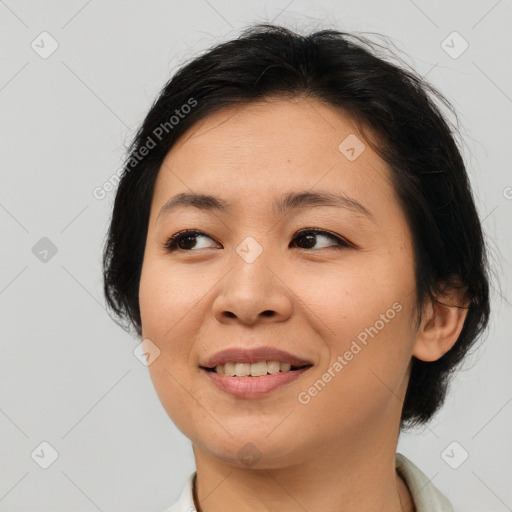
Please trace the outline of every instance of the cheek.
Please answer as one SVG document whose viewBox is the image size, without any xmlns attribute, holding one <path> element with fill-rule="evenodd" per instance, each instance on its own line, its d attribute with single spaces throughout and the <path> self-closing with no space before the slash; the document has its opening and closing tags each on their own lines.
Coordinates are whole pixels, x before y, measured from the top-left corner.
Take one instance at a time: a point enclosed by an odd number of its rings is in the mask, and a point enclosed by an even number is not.
<svg viewBox="0 0 512 512">
<path fill-rule="evenodd" d="M 151 338 L 151 336 L 164 341 L 171 335 L 174 327 L 186 314 L 192 312 L 209 290 L 209 283 L 207 279 L 202 279 L 200 274 L 191 270 L 183 271 L 179 267 L 171 268 L 164 262 L 150 262 L 144 263 L 142 271 L 139 289 L 139 303 L 144 336 Z"/>
<path fill-rule="evenodd" d="M 168 262 L 153 260 L 147 257 L 144 261 L 141 276 L 139 290 L 139 300 L 143 339 L 150 339 L 160 349 L 160 354 L 148 368 L 155 389 L 164 408 L 180 429 L 185 420 L 181 411 L 187 411 L 190 407 L 191 395 L 195 395 L 191 355 L 191 339 L 194 335 L 187 332 L 196 329 L 201 301 L 213 284 L 204 278 L 196 271 L 190 270 L 186 272 L 177 268 L 170 268 Z M 187 383 L 184 390 L 183 383 Z"/>
<path fill-rule="evenodd" d="M 361 259 L 354 259 L 336 267 L 328 266 L 304 269 L 294 274 L 292 287 L 295 294 L 303 300 L 314 314 L 312 318 L 320 319 L 329 338 L 345 338 L 347 334 L 355 335 L 366 327 L 370 327 L 391 309 L 388 316 L 394 318 L 397 311 L 391 308 L 396 301 L 404 306 L 404 302 L 409 303 L 415 289 L 413 272 L 408 270 L 409 264 L 405 261 L 400 262 L 378 256 Z"/>
<path fill-rule="evenodd" d="M 314 375 L 305 381 L 299 400 L 305 416 L 325 418 L 323 426 L 325 436 L 336 435 L 341 425 L 356 429 L 379 423 L 393 409 L 397 414 L 403 403 L 404 380 L 410 359 L 410 333 L 407 308 L 396 311 L 401 306 L 395 303 L 395 308 L 374 309 L 376 314 L 368 316 L 367 310 L 362 314 L 352 316 L 347 313 L 334 329 L 337 335 L 330 334 L 328 339 L 330 359 L 322 361 Z M 361 316 L 365 316 L 372 320 L 362 321 Z M 385 321 L 380 318 L 381 311 L 384 315 Z"/>
<path fill-rule="evenodd" d="M 387 259 L 381 261 L 373 260 L 371 267 L 363 265 L 327 271 L 323 274 L 316 274 L 309 279 L 306 273 L 301 273 L 301 279 L 296 281 L 294 289 L 304 300 L 308 307 L 304 309 L 328 347 L 328 358 L 323 358 L 319 371 L 320 377 L 327 371 L 326 378 L 330 392 L 324 393 L 324 399 L 328 402 L 342 395 L 356 407 L 364 407 L 363 403 L 376 405 L 394 397 L 390 390 L 394 390 L 400 385 L 411 357 L 413 334 L 411 327 L 412 303 L 415 288 L 412 268 L 408 271 L 407 261 L 399 265 Z M 323 389 L 321 382 L 318 387 Z"/>
</svg>

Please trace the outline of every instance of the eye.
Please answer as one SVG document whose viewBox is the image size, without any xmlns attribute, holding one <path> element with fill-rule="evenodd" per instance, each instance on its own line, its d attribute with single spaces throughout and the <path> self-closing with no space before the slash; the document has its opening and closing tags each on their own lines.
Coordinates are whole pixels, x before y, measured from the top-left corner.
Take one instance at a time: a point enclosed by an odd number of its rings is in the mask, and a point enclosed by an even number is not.
<svg viewBox="0 0 512 512">
<path fill-rule="evenodd" d="M 212 238 L 202 232 L 195 230 L 184 230 L 177 233 L 167 240 L 163 247 L 170 252 L 172 252 L 178 249 L 189 251 L 192 249 L 200 249 L 209 248 L 203 244 L 205 243 L 197 243 L 197 240 L 206 239 L 212 240 Z"/>
<path fill-rule="evenodd" d="M 324 230 L 313 228 L 309 228 L 300 231 L 295 235 L 293 240 L 302 241 L 305 246 L 300 248 L 310 249 L 313 248 L 318 239 L 329 240 L 334 241 L 337 247 L 332 247 L 334 244 L 323 243 L 321 247 L 317 247 L 317 249 L 322 249 L 330 247 L 334 248 L 349 247 L 353 246 L 350 243 L 339 236 Z"/>
<path fill-rule="evenodd" d="M 173 252 L 177 250 L 190 251 L 198 249 L 216 248 L 217 244 L 209 247 L 207 240 L 214 241 L 211 237 L 200 231 L 187 229 L 179 232 L 168 239 L 164 244 L 164 248 L 169 252 Z M 334 241 L 334 244 L 324 243 L 315 249 L 334 248 L 342 248 L 353 247 L 353 245 L 339 236 L 321 229 L 313 228 L 308 228 L 302 230 L 295 234 L 292 242 L 299 240 L 299 248 L 306 249 L 314 248 L 319 239 Z M 197 241 L 204 240 L 203 243 Z M 301 248 L 300 245 L 305 245 Z"/>
</svg>

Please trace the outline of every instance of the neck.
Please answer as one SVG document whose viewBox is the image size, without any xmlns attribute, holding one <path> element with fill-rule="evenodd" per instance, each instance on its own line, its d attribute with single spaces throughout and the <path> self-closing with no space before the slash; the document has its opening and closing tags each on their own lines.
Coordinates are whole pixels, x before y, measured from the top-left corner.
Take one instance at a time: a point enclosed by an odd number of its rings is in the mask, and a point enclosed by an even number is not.
<svg viewBox="0 0 512 512">
<path fill-rule="evenodd" d="M 280 461 L 268 461 L 263 469 L 240 467 L 240 463 L 228 464 L 195 446 L 194 453 L 196 461 L 197 483 L 195 490 L 196 506 L 199 512 L 267 512 L 271 511 L 288 512 L 321 510 L 325 512 L 355 511 L 362 512 L 415 512 L 408 489 L 395 471 L 395 455 L 398 433 L 391 429 L 364 429 L 349 436 L 317 444 L 308 450 L 304 446 L 302 452 L 312 454 L 307 457 L 296 454 L 288 454 L 287 463 Z M 345 439 L 353 439 L 350 444 Z"/>
</svg>

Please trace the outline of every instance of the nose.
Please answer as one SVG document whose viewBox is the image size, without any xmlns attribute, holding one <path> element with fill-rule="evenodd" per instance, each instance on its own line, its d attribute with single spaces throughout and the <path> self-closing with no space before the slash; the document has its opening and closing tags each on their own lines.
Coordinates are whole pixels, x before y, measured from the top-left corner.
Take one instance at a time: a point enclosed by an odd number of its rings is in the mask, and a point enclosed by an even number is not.
<svg viewBox="0 0 512 512">
<path fill-rule="evenodd" d="M 213 314 L 220 323 L 242 323 L 248 325 L 253 325 L 259 322 L 268 323 L 285 321 L 291 316 L 293 305 L 292 292 L 285 278 L 281 276 L 277 265 L 270 266 L 264 250 L 256 260 L 250 263 L 246 261 L 236 253 L 234 254 L 232 266 L 219 284 L 219 291 L 213 303 Z"/>
</svg>

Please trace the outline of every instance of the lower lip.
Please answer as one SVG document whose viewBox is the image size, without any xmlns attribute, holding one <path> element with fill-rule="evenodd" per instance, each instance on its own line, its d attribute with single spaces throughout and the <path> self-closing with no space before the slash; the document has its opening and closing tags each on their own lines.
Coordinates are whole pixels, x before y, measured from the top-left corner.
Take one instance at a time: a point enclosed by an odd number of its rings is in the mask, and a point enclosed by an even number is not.
<svg viewBox="0 0 512 512">
<path fill-rule="evenodd" d="M 202 372 L 206 373 L 208 378 L 219 388 L 225 392 L 239 398 L 257 398 L 265 395 L 283 385 L 294 381 L 311 367 L 308 367 L 296 370 L 254 377 L 233 377 L 200 368 Z"/>
</svg>

